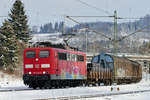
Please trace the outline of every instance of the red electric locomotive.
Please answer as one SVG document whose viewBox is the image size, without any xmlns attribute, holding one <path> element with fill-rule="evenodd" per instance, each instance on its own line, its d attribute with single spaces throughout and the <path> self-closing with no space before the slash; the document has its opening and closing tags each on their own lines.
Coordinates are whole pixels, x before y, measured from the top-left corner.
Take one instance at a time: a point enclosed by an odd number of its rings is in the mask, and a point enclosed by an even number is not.
<svg viewBox="0 0 150 100">
<path fill-rule="evenodd" d="M 78 51 L 66 50 L 54 48 L 28 48 L 24 50 L 24 74 L 23 76 L 24 84 L 29 85 L 29 87 L 35 88 L 39 87 L 40 88 L 50 88 L 55 87 L 55 88 L 59 87 L 72 86 L 76 86 L 80 85 L 86 81 L 87 77 L 86 55 L 85 53 Z"/>
</svg>

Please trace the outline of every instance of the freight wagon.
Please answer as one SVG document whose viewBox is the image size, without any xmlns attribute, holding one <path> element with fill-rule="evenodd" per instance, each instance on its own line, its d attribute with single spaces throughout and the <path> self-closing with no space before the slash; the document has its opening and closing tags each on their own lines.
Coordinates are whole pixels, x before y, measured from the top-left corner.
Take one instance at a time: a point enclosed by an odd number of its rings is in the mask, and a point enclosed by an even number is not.
<svg viewBox="0 0 150 100">
<path fill-rule="evenodd" d="M 119 57 L 111 55 L 104 53 L 102 53 L 94 57 L 93 58 L 91 62 L 91 63 L 88 64 L 87 69 L 87 76 L 88 84 L 90 83 L 94 84 L 98 83 L 97 84 L 103 83 L 107 85 L 110 84 L 112 84 L 112 82 L 116 82 L 118 84 L 124 83 L 128 83 L 139 82 L 142 78 L 142 68 L 140 64 L 134 61 L 132 61 L 124 57 Z"/>
</svg>

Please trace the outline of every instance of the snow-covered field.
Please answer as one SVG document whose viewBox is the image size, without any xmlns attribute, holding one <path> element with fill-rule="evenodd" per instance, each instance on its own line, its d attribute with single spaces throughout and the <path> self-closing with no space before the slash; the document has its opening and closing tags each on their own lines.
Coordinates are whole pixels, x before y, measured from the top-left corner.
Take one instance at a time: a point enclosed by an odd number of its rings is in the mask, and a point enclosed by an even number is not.
<svg viewBox="0 0 150 100">
<path fill-rule="evenodd" d="M 99 98 L 95 98 L 85 99 L 88 100 L 149 100 L 150 93 L 141 93 L 137 94 L 133 94 L 121 95 L 110 96 Z M 81 98 L 80 100 L 82 100 Z M 85 100 L 84 98 L 83 100 Z"/>
<path fill-rule="evenodd" d="M 146 90 L 150 90 L 150 81 L 149 76 L 144 75 L 144 77 L 142 81 L 140 83 L 127 85 L 120 85 L 114 86 L 113 85 L 114 89 L 112 92 L 111 89 L 112 86 L 106 86 L 88 87 L 79 87 L 73 88 L 57 89 L 53 89 L 33 90 L 15 91 L 10 91 L 4 92 L 6 91 L 1 92 L 1 90 L 16 89 L 27 89 L 26 85 L 25 87 L 21 79 L 17 79 L 12 76 L 7 75 L 0 72 L 0 100 L 34 100 L 41 99 L 54 98 L 61 97 L 74 96 L 91 95 L 101 94 L 114 93 L 119 93 L 131 91 Z M 129 94 L 119 95 L 100 97 L 95 98 L 81 99 L 82 100 L 149 100 L 149 98 L 150 92 L 142 92 L 144 93 Z M 119 91 L 117 90 L 118 86 L 120 90 Z"/>
<path fill-rule="evenodd" d="M 19 78 L 15 77 L 17 76 L 11 75 L 11 76 L 2 72 L 0 72 L 0 90 L 2 88 L 9 87 L 22 86 L 24 86 L 23 81 Z M 1 99 L 0 98 L 0 100 L 1 100 Z"/>
</svg>

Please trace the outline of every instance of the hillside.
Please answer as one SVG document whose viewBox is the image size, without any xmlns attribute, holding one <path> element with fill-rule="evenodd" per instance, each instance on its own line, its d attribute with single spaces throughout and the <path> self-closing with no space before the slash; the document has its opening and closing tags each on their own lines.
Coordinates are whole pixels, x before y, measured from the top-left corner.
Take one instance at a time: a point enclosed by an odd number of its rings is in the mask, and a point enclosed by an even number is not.
<svg viewBox="0 0 150 100">
<path fill-rule="evenodd" d="M 122 33 L 126 33 L 128 34 L 135 31 L 139 29 L 141 29 L 145 26 L 146 26 L 150 25 L 150 15 L 147 15 L 143 17 L 142 18 L 133 20 L 127 19 L 126 22 L 120 23 L 116 26 L 118 26 L 118 34 Z M 113 22 L 87 22 L 83 23 L 80 24 L 84 24 L 86 26 L 99 32 L 102 32 L 106 34 L 112 34 L 114 30 L 113 31 L 114 27 L 113 29 L 114 25 Z M 46 24 L 45 24 L 40 27 L 40 31 L 38 32 L 43 33 L 48 33 L 61 32 L 63 31 L 62 27 L 63 29 L 63 24 L 65 23 L 61 22 L 60 23 L 56 22 L 53 26 L 51 22 Z M 75 32 L 81 29 L 86 28 L 81 26 L 83 25 L 76 25 L 72 27 L 66 27 L 66 33 Z M 34 32 L 35 27 L 32 28 L 33 32 Z M 147 30 L 143 30 L 145 31 L 149 31 L 150 29 L 145 29 Z M 147 32 L 146 34 L 148 34 Z"/>
<path fill-rule="evenodd" d="M 66 27 L 65 33 L 69 34 L 72 33 L 76 34 L 76 36 L 71 39 L 70 38 L 69 44 L 72 46 L 78 47 L 81 50 L 91 52 L 101 52 L 99 51 L 113 52 L 113 43 L 114 42 L 110 41 L 99 34 L 85 30 L 85 27 L 82 27 L 82 25 L 76 25 L 72 27 Z M 117 52 L 122 52 L 137 53 L 141 53 L 141 51 L 139 50 L 144 43 L 148 43 L 150 39 L 150 35 L 149 34 L 150 28 L 146 28 L 148 29 L 145 29 L 141 32 L 139 32 L 122 41 L 118 42 Z M 117 35 L 117 39 L 119 39 L 132 33 L 138 30 L 144 28 L 142 27 L 149 26 L 150 24 L 150 15 L 147 15 L 142 18 L 133 20 L 128 20 L 127 22 L 119 23 L 118 22 Z M 113 22 L 90 22 L 86 23 L 81 23 L 88 27 L 97 31 L 97 32 L 101 32 L 113 39 L 114 38 L 113 33 L 114 35 L 114 27 Z M 63 28 L 63 22 L 58 23 L 58 22 L 53 25 L 51 23 L 43 25 L 41 27 L 40 33 L 45 34 L 47 31 L 49 34 L 53 33 L 62 32 Z M 86 32 L 87 34 L 87 40 L 86 37 Z M 52 31 L 50 30 L 51 28 L 52 30 Z M 58 27 L 59 25 L 59 29 Z"/>
</svg>

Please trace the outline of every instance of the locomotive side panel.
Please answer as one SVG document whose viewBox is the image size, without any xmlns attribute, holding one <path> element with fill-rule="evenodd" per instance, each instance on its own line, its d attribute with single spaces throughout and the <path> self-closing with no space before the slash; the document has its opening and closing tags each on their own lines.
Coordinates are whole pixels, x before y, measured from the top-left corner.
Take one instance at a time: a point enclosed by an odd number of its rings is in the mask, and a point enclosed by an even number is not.
<svg viewBox="0 0 150 100">
<path fill-rule="evenodd" d="M 74 52 L 68 51 L 58 51 L 58 71 L 59 71 L 58 75 L 60 76 L 59 79 L 72 79 L 70 80 L 77 79 L 86 79 L 86 58 L 85 54 L 81 53 Z"/>
</svg>

